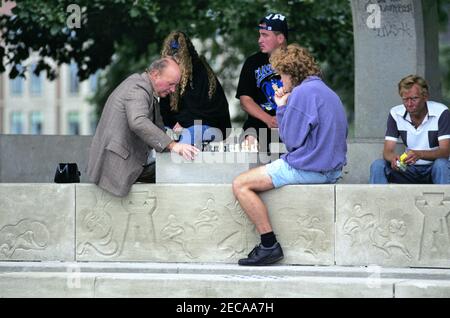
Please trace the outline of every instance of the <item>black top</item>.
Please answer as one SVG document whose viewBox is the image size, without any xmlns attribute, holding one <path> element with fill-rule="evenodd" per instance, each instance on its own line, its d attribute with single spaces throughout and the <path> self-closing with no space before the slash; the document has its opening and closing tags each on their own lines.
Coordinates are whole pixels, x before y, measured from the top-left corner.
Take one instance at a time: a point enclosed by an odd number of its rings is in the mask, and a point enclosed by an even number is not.
<svg viewBox="0 0 450 318">
<path fill-rule="evenodd" d="M 281 88 L 282 85 L 280 76 L 275 72 L 269 62 L 269 54 L 258 52 L 247 59 L 243 65 L 239 80 L 236 96 L 237 99 L 244 95 L 251 97 L 264 111 L 272 116 L 275 116 L 277 106 L 274 100 L 274 93 L 273 84 Z M 248 118 L 244 125 L 244 130 L 250 127 L 259 128 L 267 128 L 267 126 L 261 121 L 248 114 Z"/>
<path fill-rule="evenodd" d="M 161 112 L 165 126 L 173 127 L 177 122 L 182 126 L 186 128 L 194 125 L 194 120 L 202 120 L 202 124 L 217 128 L 221 130 L 224 138 L 226 138 L 226 128 L 231 128 L 231 123 L 228 103 L 222 87 L 216 77 L 216 90 L 210 100 L 208 93 L 209 89 L 208 76 L 207 71 L 201 61 L 193 62 L 193 87 L 188 83 L 184 94 L 181 100 L 181 104 L 177 113 L 170 110 L 170 101 L 169 97 L 160 99 Z"/>
</svg>

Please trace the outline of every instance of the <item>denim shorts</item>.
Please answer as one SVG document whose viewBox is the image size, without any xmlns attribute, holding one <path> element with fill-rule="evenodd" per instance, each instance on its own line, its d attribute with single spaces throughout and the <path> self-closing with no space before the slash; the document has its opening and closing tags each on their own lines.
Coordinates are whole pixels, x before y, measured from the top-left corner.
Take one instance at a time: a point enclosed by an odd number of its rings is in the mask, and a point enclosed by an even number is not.
<svg viewBox="0 0 450 318">
<path fill-rule="evenodd" d="M 278 159 L 273 162 L 266 165 L 266 170 L 269 176 L 271 177 L 274 187 L 277 188 L 290 184 L 323 184 L 336 183 L 341 176 L 342 172 L 341 169 L 324 172 L 306 171 L 307 170 L 296 169 L 290 166 L 284 159 Z"/>
</svg>

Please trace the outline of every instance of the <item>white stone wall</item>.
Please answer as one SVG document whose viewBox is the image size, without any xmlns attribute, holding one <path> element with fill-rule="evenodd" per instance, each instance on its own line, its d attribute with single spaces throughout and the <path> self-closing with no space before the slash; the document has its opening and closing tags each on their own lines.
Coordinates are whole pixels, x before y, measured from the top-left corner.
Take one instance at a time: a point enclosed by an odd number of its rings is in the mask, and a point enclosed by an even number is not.
<svg viewBox="0 0 450 318">
<path fill-rule="evenodd" d="M 259 240 L 259 236 L 233 196 L 230 185 L 193 185 L 158 185 L 142 184 L 134 185 L 129 195 L 124 198 L 113 197 L 92 184 L 57 185 L 53 184 L 0 184 L 0 260 L 42 260 L 179 262 L 196 263 L 212 262 L 233 264 L 248 253 Z M 392 185 L 384 186 L 362 185 L 299 185 L 289 186 L 263 193 L 262 197 L 269 209 L 275 233 L 282 245 L 286 256 L 282 263 L 300 265 L 322 265 L 450 268 L 450 238 L 449 234 L 450 202 L 450 186 L 426 185 Z"/>
</svg>

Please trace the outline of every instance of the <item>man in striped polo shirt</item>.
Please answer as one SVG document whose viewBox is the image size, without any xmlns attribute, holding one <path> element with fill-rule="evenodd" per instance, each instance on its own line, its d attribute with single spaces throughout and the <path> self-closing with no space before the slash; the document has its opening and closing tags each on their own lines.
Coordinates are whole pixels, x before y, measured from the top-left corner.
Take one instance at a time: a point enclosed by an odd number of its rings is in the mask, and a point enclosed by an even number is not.
<svg viewBox="0 0 450 318">
<path fill-rule="evenodd" d="M 383 154 L 384 159 L 380 159 L 373 162 L 370 169 L 370 184 L 398 183 L 411 184 L 450 184 L 450 166 L 449 162 L 450 150 L 450 113 L 448 107 L 440 103 L 429 101 L 428 85 L 424 79 L 415 75 L 410 75 L 399 81 L 398 88 L 403 104 L 392 108 L 388 119 Z M 403 172 L 397 165 L 400 155 L 395 152 L 396 144 L 400 136 L 406 148 L 407 157 L 405 161 L 407 166 Z"/>
</svg>

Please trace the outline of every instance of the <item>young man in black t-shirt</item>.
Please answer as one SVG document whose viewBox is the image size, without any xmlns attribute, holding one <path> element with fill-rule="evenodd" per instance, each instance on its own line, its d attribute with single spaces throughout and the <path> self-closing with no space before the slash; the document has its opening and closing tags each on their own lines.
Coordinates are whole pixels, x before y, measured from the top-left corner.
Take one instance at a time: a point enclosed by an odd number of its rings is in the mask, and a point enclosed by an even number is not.
<svg viewBox="0 0 450 318">
<path fill-rule="evenodd" d="M 245 138 L 250 145 L 257 143 L 259 138 L 259 128 L 277 128 L 276 111 L 277 106 L 274 100 L 275 88 L 282 86 L 280 77 L 273 69 L 269 62 L 269 57 L 272 52 L 278 48 L 287 45 L 288 29 L 286 16 L 279 14 L 270 14 L 261 20 L 258 27 L 259 31 L 259 38 L 258 43 L 261 51 L 247 58 L 243 66 L 240 76 L 236 96 L 240 100 L 241 106 L 248 115 L 248 118 L 244 124 Z M 267 144 L 267 148 L 270 142 L 270 129 L 266 132 L 268 137 Z M 264 152 L 267 149 L 259 149 Z"/>
</svg>

